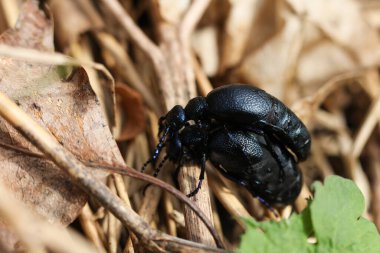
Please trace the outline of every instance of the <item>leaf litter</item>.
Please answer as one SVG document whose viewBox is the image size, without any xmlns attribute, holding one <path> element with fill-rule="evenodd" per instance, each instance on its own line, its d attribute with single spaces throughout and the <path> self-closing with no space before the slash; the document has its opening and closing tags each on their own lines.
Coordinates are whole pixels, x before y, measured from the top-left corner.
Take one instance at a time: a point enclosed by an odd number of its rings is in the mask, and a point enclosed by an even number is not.
<svg viewBox="0 0 380 253">
<path fill-rule="evenodd" d="M 140 169 L 156 142 L 157 118 L 166 110 L 165 105 L 184 104 L 196 88 L 203 96 L 213 87 L 232 82 L 243 82 L 258 86 L 277 96 L 294 109 L 305 122 L 312 133 L 313 143 L 311 158 L 299 165 L 304 174 L 305 186 L 293 209 L 300 211 L 306 207 L 312 183 L 334 173 L 352 179 L 359 187 L 364 195 L 365 211 L 359 213 L 380 227 L 380 176 L 378 172 L 379 128 L 378 98 L 380 83 L 378 73 L 379 51 L 380 5 L 371 0 L 358 1 L 354 0 L 304 1 L 300 0 L 258 1 L 239 0 L 207 1 L 179 1 L 172 5 L 169 1 L 120 1 L 122 7 L 110 8 L 112 1 L 47 1 L 54 15 L 47 16 L 34 4 L 34 11 L 19 10 L 19 2 L 2 0 L 0 6 L 0 31 L 12 27 L 17 13 L 21 14 L 15 31 L 2 33 L 12 42 L 1 41 L 1 44 L 37 49 L 43 53 L 54 53 L 52 21 L 55 25 L 54 42 L 57 50 L 75 57 L 78 62 L 96 61 L 105 64 L 119 84 L 129 88 L 110 88 L 106 76 L 85 65 L 86 71 L 69 63 L 59 66 L 55 63 L 38 64 L 34 61 L 17 60 L 9 56 L 1 56 L 0 90 L 19 103 L 20 107 L 52 133 L 72 152 L 82 159 L 122 164 L 122 156 L 132 168 Z M 96 245 L 100 252 L 132 252 L 142 246 L 134 246 L 117 219 L 92 201 L 82 209 L 87 200 L 85 195 L 70 192 L 73 186 L 68 178 L 47 160 L 29 156 L 1 146 L 0 159 L 6 177 L 7 187 L 15 191 L 18 198 L 28 205 L 38 202 L 36 211 L 48 216 L 50 220 L 67 225 L 78 216 L 85 236 Z M 198 206 L 211 205 L 216 226 L 230 249 L 238 247 L 243 224 L 230 218 L 250 214 L 258 221 L 274 217 L 246 192 L 209 169 L 210 200 L 197 202 Z M 189 218 L 178 200 L 156 190 L 144 196 L 142 182 L 125 178 L 121 181 L 107 179 L 107 185 L 118 195 L 129 201 L 135 210 L 146 210 L 146 218 L 149 223 L 174 236 L 185 237 L 203 230 L 189 231 L 169 217 L 181 215 L 189 222 L 196 224 L 194 218 Z M 1 141 L 37 153 L 37 149 L 2 119 L 0 129 Z M 25 186 L 42 186 L 47 177 L 55 179 L 44 192 L 30 190 Z M 124 11 L 136 26 L 125 25 L 115 11 Z M 117 148 L 100 109 L 104 111 L 115 137 L 120 137 Z M 172 181 L 168 164 L 161 176 L 168 182 Z M 278 209 L 284 219 L 290 215 L 292 207 Z M 195 21 L 201 12 L 198 26 L 192 28 L 185 25 Z M 190 33 L 191 41 L 181 41 L 183 33 Z M 191 10 L 195 10 L 188 23 L 182 22 Z M 298 236 L 307 228 L 298 223 Z M 44 174 L 31 178 L 33 169 Z M 122 101 L 114 103 L 115 92 Z M 354 196 L 343 196 L 348 203 Z M 158 202 L 149 209 L 146 204 Z M 64 198 L 60 191 L 70 193 Z M 123 186 L 129 194 L 121 193 Z M 206 2 L 209 8 L 201 10 Z M 49 203 L 46 207 L 39 205 L 44 202 Z M 0 235 L 3 242 L 8 237 Z M 66 20 L 72 14 L 74 19 Z"/>
<path fill-rule="evenodd" d="M 62 78 L 59 66 L 39 64 L 13 59 L 9 57 L 1 57 L 0 62 L 0 90 L 16 101 L 18 105 L 55 136 L 60 143 L 83 160 L 98 161 L 114 164 L 123 164 L 122 159 L 104 118 L 98 101 L 90 86 L 88 78 L 84 70 L 76 67 L 69 76 Z M 1 147 L 0 162 L 2 168 L 0 177 L 3 185 L 12 190 L 16 197 L 21 200 L 33 210 L 46 218 L 50 222 L 68 225 L 77 217 L 87 200 L 87 196 L 71 182 L 65 174 L 48 160 L 39 158 L 32 158 L 16 151 Z M 19 19 L 15 29 L 4 32 L 0 38 L 0 43 L 48 52 L 54 52 L 52 20 L 34 4 L 29 2 L 24 5 Z M 0 134 L 2 143 L 24 148 L 34 152 L 39 152 L 36 148 L 5 121 L 0 120 Z"/>
</svg>

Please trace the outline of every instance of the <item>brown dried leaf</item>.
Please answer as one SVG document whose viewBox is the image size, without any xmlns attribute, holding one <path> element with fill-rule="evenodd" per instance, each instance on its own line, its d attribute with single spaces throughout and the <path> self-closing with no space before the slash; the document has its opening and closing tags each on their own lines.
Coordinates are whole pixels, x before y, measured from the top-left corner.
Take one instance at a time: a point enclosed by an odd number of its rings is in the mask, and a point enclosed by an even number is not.
<svg viewBox="0 0 380 253">
<path fill-rule="evenodd" d="M 194 50 L 199 58 L 203 69 L 206 75 L 213 76 L 217 73 L 219 60 L 218 49 L 218 39 L 217 28 L 213 26 L 207 26 L 203 28 L 198 30 L 194 34 L 192 38 L 192 42 Z"/>
<path fill-rule="evenodd" d="M 62 47 L 67 47 L 70 42 L 78 41 L 81 34 L 91 30 L 103 28 L 103 23 L 100 17 L 89 0 L 80 0 L 74 1 L 70 0 L 64 1 L 51 0 L 49 6 L 50 6 L 56 20 L 65 20 L 65 22 L 56 22 L 55 26 L 57 38 L 57 43 Z M 70 18 L 67 18 L 68 13 L 70 14 Z"/>
<path fill-rule="evenodd" d="M 336 43 L 345 47 L 355 54 L 360 64 L 369 65 L 376 63 L 380 56 L 380 41 L 376 29 L 370 27 L 362 12 L 358 1 L 352 0 L 310 0 L 306 1 L 292 0 L 286 0 L 298 13 L 317 26 L 330 38 Z"/>
<path fill-rule="evenodd" d="M 259 0 L 238 0 L 234 1 L 230 1 L 231 5 L 229 15 L 226 21 L 222 52 L 221 67 L 222 70 L 232 67 L 239 63 L 244 54 L 249 37 L 250 37 L 253 23 L 258 13 L 257 11 L 258 5 L 262 2 Z"/>
<path fill-rule="evenodd" d="M 55 136 L 60 143 L 82 160 L 121 164 L 122 159 L 101 112 L 98 101 L 90 87 L 87 75 L 83 69 L 77 69 L 67 78 L 62 78 L 62 72 L 68 71 L 67 67 L 58 67 L 27 62 L 7 57 L 0 57 L 0 90 L 16 101 L 20 107 Z M 28 205 L 31 209 L 45 217 L 50 221 L 67 225 L 73 221 L 86 201 L 86 195 L 74 185 L 64 173 L 51 162 L 45 159 L 37 158 L 6 148 L 0 148 L 0 179 L 15 195 L 19 199 Z M 52 23 L 47 14 L 38 8 L 38 3 L 30 0 L 23 5 L 20 17 L 15 30 L 9 30 L 0 36 L 0 44 L 36 49 L 43 51 L 54 51 Z M 34 146 L 19 134 L 17 130 L 1 119 L 0 124 L 0 138 L 1 142 L 38 152 Z"/>
<path fill-rule="evenodd" d="M 299 60 L 297 71 L 297 78 L 301 85 L 313 85 L 316 83 L 322 83 L 332 76 L 348 71 L 352 69 L 357 66 L 347 51 L 335 44 L 331 42 L 327 41 L 322 42 L 318 43 L 307 51 L 303 53 Z"/>
<path fill-rule="evenodd" d="M 145 119 L 145 109 L 142 96 L 137 92 L 125 85 L 121 84 L 116 84 L 117 104 L 117 115 L 120 117 L 118 127 L 118 133 L 115 133 L 116 137 L 115 137 L 118 141 L 122 141 L 129 140 L 135 137 L 145 129 L 146 122 Z"/>
<path fill-rule="evenodd" d="M 380 25 L 380 2 L 375 0 L 376 1 L 371 0 L 368 0 L 364 1 L 360 1 L 359 3 L 361 6 L 363 13 L 363 14 L 368 22 L 371 26 L 377 28 L 375 29 L 379 29 Z"/>
<path fill-rule="evenodd" d="M 262 47 L 255 51 L 244 60 L 240 68 L 240 72 L 245 80 L 266 89 L 271 94 L 279 98 L 283 97 L 284 89 L 294 68 L 302 46 L 302 26 L 299 18 L 289 13 L 284 13 L 284 25 L 280 31 L 275 36 L 265 43 Z"/>
</svg>

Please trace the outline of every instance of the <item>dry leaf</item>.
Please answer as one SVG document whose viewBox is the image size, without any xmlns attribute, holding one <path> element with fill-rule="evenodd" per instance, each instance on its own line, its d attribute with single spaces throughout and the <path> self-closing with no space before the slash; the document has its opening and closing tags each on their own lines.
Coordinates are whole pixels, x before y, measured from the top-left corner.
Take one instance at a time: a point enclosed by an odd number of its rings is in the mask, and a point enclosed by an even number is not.
<svg viewBox="0 0 380 253">
<path fill-rule="evenodd" d="M 342 48 L 331 42 L 325 41 L 316 44 L 302 55 L 299 60 L 297 71 L 297 80 L 303 85 L 313 85 L 316 83 L 321 83 L 326 82 L 328 78 L 334 75 L 353 69 L 357 65 L 347 52 Z"/>
<path fill-rule="evenodd" d="M 285 86 L 289 80 L 291 74 L 301 50 L 302 42 L 302 26 L 299 18 L 289 13 L 285 13 L 283 28 L 272 38 L 268 41 L 260 48 L 255 51 L 244 60 L 240 68 L 240 72 L 245 80 L 260 87 L 265 87 L 266 91 L 279 98 L 283 97 L 284 90 Z"/>
<path fill-rule="evenodd" d="M 72 42 L 78 41 L 81 34 L 91 30 L 103 28 L 103 24 L 101 19 L 98 15 L 96 11 L 88 0 L 81 0 L 73 1 L 69 0 L 63 1 L 51 0 L 49 6 L 50 6 L 56 20 L 66 19 L 66 22 L 58 22 L 55 27 L 57 36 L 57 42 L 60 46 L 64 48 Z M 70 13 L 70 18 L 67 18 L 67 13 Z"/>
<path fill-rule="evenodd" d="M 234 66 L 241 61 L 242 58 L 245 51 L 248 40 L 251 34 L 252 26 L 257 14 L 258 14 L 257 10 L 258 6 L 261 2 L 260 0 L 230 0 L 231 5 L 230 12 L 226 22 L 225 29 L 225 34 L 224 34 L 221 64 L 221 70 Z"/>
<path fill-rule="evenodd" d="M 208 76 L 214 76 L 218 69 L 219 60 L 218 49 L 218 38 L 217 31 L 216 27 L 212 26 L 207 26 L 195 32 L 192 38 L 192 42 L 194 50 L 197 54 L 200 59 L 201 64 L 204 71 Z"/>
<path fill-rule="evenodd" d="M 120 117 L 119 122 L 119 126 L 117 126 L 119 133 L 115 133 L 116 137 L 115 137 L 118 141 L 122 141 L 129 140 L 135 137 L 145 129 L 146 122 L 145 119 L 145 109 L 142 97 L 140 94 L 127 86 L 123 84 L 116 84 L 117 103 L 117 115 Z"/>
<path fill-rule="evenodd" d="M 7 57 L 0 57 L 0 90 L 16 101 L 20 107 L 55 136 L 60 143 L 82 160 L 121 164 L 123 162 L 99 106 L 99 102 L 91 89 L 87 75 L 84 70 L 80 68 L 73 71 L 66 79 L 61 73 L 67 72 L 70 68 L 44 65 L 21 61 Z M 31 209 L 45 217 L 50 221 L 67 225 L 75 219 L 86 201 L 86 195 L 74 185 L 66 175 L 49 160 L 29 156 L 8 148 L 0 147 L 0 179 L 15 195 L 19 199 L 28 205 Z M 37 49 L 43 51 L 54 51 L 53 40 L 52 22 L 44 12 L 38 8 L 38 3 L 29 0 L 23 5 L 20 17 L 15 30 L 10 30 L 1 35 L 0 43 L 14 46 Z M 0 139 L 2 143 L 13 145 L 37 152 L 35 147 L 19 134 L 17 130 L 1 119 L 0 124 Z"/>
<path fill-rule="evenodd" d="M 377 28 L 375 29 L 379 29 L 380 25 L 380 2 L 378 1 L 366 0 L 368 1 L 360 1 L 361 7 L 363 11 L 363 14 L 368 21 L 371 26 Z"/>
<path fill-rule="evenodd" d="M 305 207 L 305 198 L 310 196 L 309 185 L 332 174 L 350 177 L 363 188 L 367 203 L 372 205 L 367 211 L 380 229 L 380 173 L 375 173 L 379 168 L 379 113 L 377 109 L 380 86 L 379 75 L 379 56 L 380 0 L 295 0 L 277 1 L 255 0 L 227 0 L 215 1 L 195 0 L 120 1 L 114 0 L 101 1 L 83 0 L 47 1 L 52 10 L 56 29 L 54 39 L 60 50 L 73 56 L 83 62 L 96 60 L 106 65 L 114 77 L 136 90 L 143 96 L 145 104 L 158 115 L 149 114 L 151 129 L 148 134 L 135 135 L 143 126 L 144 121 L 140 99 L 128 91 L 121 91 L 118 115 L 127 120 L 119 128 L 122 139 L 128 138 L 128 143 L 119 143 L 129 164 L 139 169 L 150 156 L 149 152 L 158 141 L 156 137 L 158 117 L 162 115 L 161 108 L 174 102 L 185 105 L 194 92 L 191 72 L 195 73 L 198 95 L 206 95 L 212 88 L 223 84 L 241 82 L 257 85 L 283 100 L 306 124 L 312 136 L 312 151 L 308 160 L 300 164 L 305 184 L 295 207 L 298 212 Z M 27 55 L 29 63 L 18 60 L 17 70 L 12 73 L 1 70 L 0 91 L 3 85 L 9 94 L 25 94 L 19 101 L 20 105 L 54 133 L 63 143 L 78 155 L 87 152 L 84 158 L 106 159 L 113 156 L 119 162 L 117 152 L 108 132 L 104 134 L 101 128 L 95 136 L 81 137 L 88 131 L 75 129 L 87 109 L 92 108 L 92 91 L 88 88 L 86 75 L 81 69 L 65 78 L 60 73 L 69 72 L 68 67 L 61 67 L 59 75 L 51 60 L 56 54 L 46 55 L 37 66 L 29 53 L 18 49 L 17 53 Z M 101 252 L 130 252 L 138 250 L 129 243 L 124 249 L 126 229 L 115 225 L 115 218 L 101 206 L 99 210 L 92 206 L 86 218 L 92 225 L 91 234 L 84 223 L 80 227 L 89 240 L 93 240 Z M 134 209 L 147 210 L 142 216 L 149 215 L 151 225 L 179 236 L 197 231 L 188 227 L 173 229 L 176 224 L 166 222 L 174 210 L 183 210 L 175 198 L 167 198 L 161 209 L 149 208 L 149 199 L 141 195 L 141 183 L 126 178 L 125 186 L 132 194 L 129 199 Z M 213 217 L 232 250 L 238 246 L 241 230 L 238 222 L 229 218 L 237 213 L 229 207 L 231 196 L 225 194 L 218 179 L 211 174 L 208 179 L 217 201 L 227 208 L 217 204 Z M 38 169 L 57 177 L 66 178 L 49 162 L 35 158 L 18 162 L 23 155 L 1 147 L 2 160 L 5 153 L 9 166 L 0 161 L 5 169 L 17 164 L 17 183 L 28 185 L 33 172 L 19 169 L 42 164 Z M 26 37 L 6 34 L 14 46 L 20 44 L 52 52 L 51 31 L 43 32 L 49 25 L 40 25 L 40 32 L 29 35 L 34 22 L 28 22 L 24 28 L 19 25 Z M 240 205 L 258 220 L 265 219 L 265 210 L 248 194 L 229 182 L 226 186 L 236 199 L 235 207 Z M 0 30 L 13 23 L 19 0 L 0 0 Z M 0 123 L 0 140 L 36 150 L 7 125 Z M 93 144 L 91 139 L 100 138 L 105 135 L 112 144 L 101 144 L 92 151 L 84 144 L 72 145 L 74 139 Z M 104 76 L 91 67 L 86 72 L 94 91 L 94 79 L 100 84 L 106 83 Z M 186 25 L 199 22 L 189 36 L 192 40 L 190 52 L 186 52 L 188 40 L 182 41 Z M 2 244 L 1 240 L 10 242 L 15 239 L 6 233 L 7 226 L 0 221 L 0 253 Z M 56 114 L 58 96 L 66 106 L 68 99 L 76 105 L 63 109 L 69 113 Z M 110 181 L 109 187 L 124 199 L 128 199 L 124 190 Z M 72 98 L 71 91 L 77 94 L 87 93 L 88 100 Z M 124 22 L 129 15 L 136 26 L 129 26 Z M 53 182 L 46 192 L 54 199 Z M 29 191 L 39 196 L 39 190 L 24 190 L 25 197 Z M 46 118 L 48 114 L 56 119 L 54 123 L 48 122 Z M 114 100 L 105 107 L 111 111 L 115 105 Z M 170 162 L 160 173 L 170 172 Z M 205 11 L 198 8 L 205 3 L 210 5 Z M 102 155 L 107 145 L 112 154 Z M 109 8 L 112 3 L 120 3 L 117 9 Z M 16 61 L 7 59 L 6 68 Z M 59 135 L 67 127 L 71 133 Z M 101 103 L 106 100 L 96 93 Z M 10 49 L 2 48 L 3 56 Z M 38 175 L 33 182 L 42 182 Z M 287 216 L 289 208 L 280 215 Z M 187 63 L 186 59 L 192 59 L 192 65 Z M 12 52 L 8 57 L 18 57 Z M 36 93 L 27 100 L 29 93 Z M 91 101 L 85 107 L 83 101 Z M 154 203 L 161 200 L 156 197 Z"/>
<path fill-rule="evenodd" d="M 309 0 L 307 1 L 293 0 L 286 1 L 301 15 L 311 22 L 318 26 L 322 31 L 336 43 L 343 46 L 352 51 L 356 56 L 360 64 L 367 65 L 371 65 L 377 62 L 380 56 L 380 41 L 376 30 L 368 25 L 368 23 L 361 11 L 361 9 L 358 1 L 352 0 Z"/>
</svg>

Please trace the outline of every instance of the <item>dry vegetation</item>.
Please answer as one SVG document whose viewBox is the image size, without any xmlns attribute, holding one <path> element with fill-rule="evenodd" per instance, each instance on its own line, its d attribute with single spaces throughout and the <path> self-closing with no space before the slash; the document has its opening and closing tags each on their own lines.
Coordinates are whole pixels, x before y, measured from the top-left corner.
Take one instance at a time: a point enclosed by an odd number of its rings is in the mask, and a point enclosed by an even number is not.
<svg viewBox="0 0 380 253">
<path fill-rule="evenodd" d="M 306 124 L 312 135 L 312 150 L 309 159 L 299 165 L 304 175 L 304 185 L 301 195 L 293 206 L 277 208 L 283 218 L 304 208 L 313 182 L 334 174 L 352 179 L 362 189 L 366 202 L 366 211 L 363 215 L 380 227 L 380 72 L 380 0 L 361 0 L 131 0 L 71 0 L 32 1 L 0 0 L 0 180 L 0 251 L 5 252 L 162 252 L 217 252 L 215 240 L 198 216 L 181 200 L 168 192 L 180 194 L 167 185 L 146 187 L 149 177 L 143 177 L 130 168 L 140 169 L 157 144 L 157 118 L 176 104 L 184 105 L 192 97 L 206 94 L 213 88 L 224 84 L 241 82 L 258 86 L 282 100 L 294 110 Z M 246 191 L 223 177 L 208 165 L 207 178 L 200 193 L 192 199 L 212 222 L 228 251 L 238 246 L 243 227 L 237 217 L 250 215 L 259 220 L 276 218 Z M 178 178 L 179 188 L 186 193 L 195 187 L 199 172 L 197 166 L 188 166 L 182 169 Z M 172 165 L 168 162 L 158 177 L 172 185 L 176 185 Z"/>
</svg>

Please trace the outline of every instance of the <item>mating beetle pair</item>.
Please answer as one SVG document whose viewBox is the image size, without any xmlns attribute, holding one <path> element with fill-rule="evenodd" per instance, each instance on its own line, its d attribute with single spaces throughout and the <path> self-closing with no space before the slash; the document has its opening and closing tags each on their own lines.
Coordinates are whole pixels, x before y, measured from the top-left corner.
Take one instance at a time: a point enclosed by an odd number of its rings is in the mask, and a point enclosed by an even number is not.
<svg viewBox="0 0 380 253">
<path fill-rule="evenodd" d="M 155 163 L 163 147 L 166 147 L 166 155 L 157 168 L 155 174 L 156 176 L 167 159 L 178 165 L 178 170 L 183 164 L 194 163 L 200 165 L 201 171 L 197 188 L 187 196 L 193 196 L 199 191 L 204 177 L 206 160 L 209 160 L 223 175 L 246 188 L 264 203 L 273 204 L 287 204 L 293 202 L 300 192 L 302 185 L 302 176 L 296 165 L 298 161 L 306 160 L 309 152 L 311 143 L 310 136 L 306 128 L 299 118 L 279 100 L 260 89 L 241 84 L 233 84 L 220 87 L 212 91 L 205 97 L 196 97 L 190 100 L 184 109 L 181 105 L 174 106 L 168 113 L 159 119 L 159 130 L 160 140 L 151 159 L 144 165 L 143 169 L 150 163 Z"/>
</svg>

